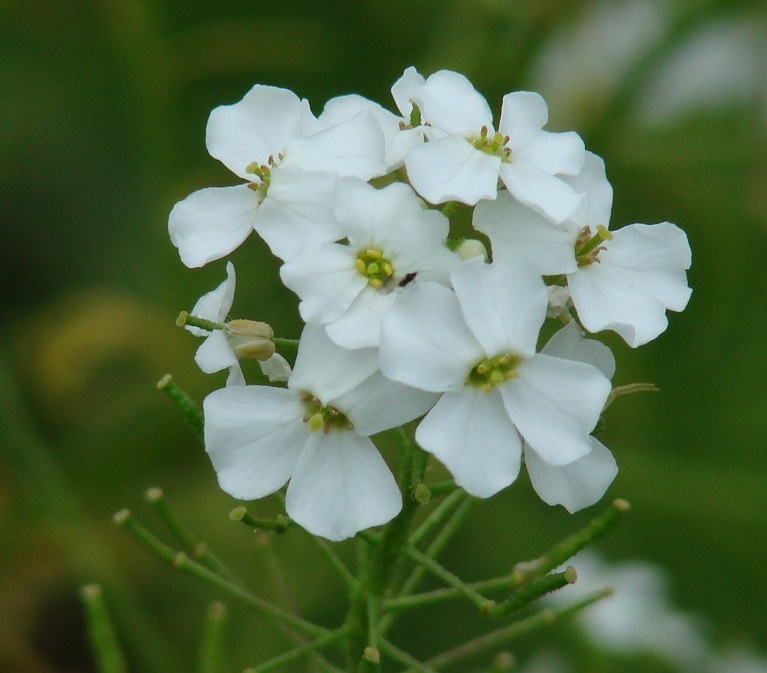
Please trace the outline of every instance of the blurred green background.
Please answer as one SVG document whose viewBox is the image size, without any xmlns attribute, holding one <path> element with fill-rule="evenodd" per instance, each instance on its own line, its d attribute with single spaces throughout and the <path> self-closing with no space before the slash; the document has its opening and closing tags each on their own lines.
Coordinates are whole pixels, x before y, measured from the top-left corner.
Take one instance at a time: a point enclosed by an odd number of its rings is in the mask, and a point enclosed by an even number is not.
<svg viewBox="0 0 767 673">
<path fill-rule="evenodd" d="M 676 605 L 699 615 L 714 646 L 746 642 L 767 656 L 767 365 L 765 296 L 767 248 L 767 23 L 764 2 L 753 0 L 541 0 L 300 1 L 276 3 L 157 0 L 0 0 L 0 322 L 0 672 L 92 672 L 76 590 L 83 582 L 102 582 L 135 672 L 170 673 L 192 670 L 203 614 L 216 593 L 162 566 L 111 524 L 111 513 L 126 506 L 158 530 L 142 494 L 148 486 L 162 486 L 179 514 L 261 593 L 282 600 L 268 571 L 272 551 L 283 561 L 297 601 L 313 619 L 338 619 L 340 586 L 296 533 L 267 544 L 226 518 L 237 503 L 220 492 L 207 458 L 193 434 L 153 384 L 168 371 L 199 399 L 225 379 L 202 375 L 191 360 L 198 341 L 173 325 L 176 314 L 225 278 L 223 260 L 198 271 L 184 269 L 166 235 L 167 214 L 174 203 L 202 186 L 233 184 L 237 180 L 205 153 L 204 132 L 208 112 L 216 105 L 235 102 L 256 82 L 286 87 L 309 99 L 316 114 L 328 98 L 355 91 L 392 108 L 388 89 L 409 64 L 426 74 L 445 67 L 465 73 L 496 110 L 503 92 L 538 89 L 550 103 L 550 130 L 578 130 L 591 150 L 604 157 L 615 194 L 612 225 L 672 220 L 687 231 L 693 249 L 692 302 L 660 339 L 634 352 L 608 335 L 618 359 L 617 384 L 653 380 L 661 392 L 622 399 L 610 411 L 605 438 L 622 470 L 607 495 L 630 500 L 632 515 L 598 547 L 608 559 L 645 558 L 669 569 Z M 482 578 L 540 553 L 589 518 L 598 508 L 574 516 L 541 503 L 525 478 L 477 508 L 444 562 L 470 580 Z M 277 265 L 254 235 L 233 257 L 238 270 L 237 316 L 268 320 L 280 335 L 295 336 L 299 329 L 295 298 L 278 284 Z M 468 610 L 419 612 L 400 635 L 404 646 L 428 656 L 449 638 L 463 638 L 485 627 Z M 644 658 L 620 659 L 577 645 L 566 626 L 514 646 L 519 660 L 559 639 L 577 671 L 667 671 L 662 663 Z M 233 606 L 228 638 L 231 671 L 238 671 L 285 646 L 274 628 Z"/>
</svg>

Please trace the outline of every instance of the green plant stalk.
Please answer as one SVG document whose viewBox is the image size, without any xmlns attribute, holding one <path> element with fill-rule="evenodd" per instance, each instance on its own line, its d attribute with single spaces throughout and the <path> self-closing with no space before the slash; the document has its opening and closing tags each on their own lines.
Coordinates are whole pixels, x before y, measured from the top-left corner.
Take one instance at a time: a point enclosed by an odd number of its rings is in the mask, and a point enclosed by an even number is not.
<svg viewBox="0 0 767 673">
<path fill-rule="evenodd" d="M 173 380 L 172 376 L 168 374 L 158 381 L 157 388 L 166 393 L 177 407 L 184 418 L 194 430 L 198 437 L 202 439 L 204 435 L 204 428 L 202 411 L 197 403 Z"/>
<path fill-rule="evenodd" d="M 185 526 L 180 521 L 172 510 L 164 492 L 158 488 L 154 487 L 147 490 L 145 494 L 145 500 L 155 509 L 168 530 L 179 543 L 184 551 L 193 559 L 218 574 L 237 584 L 242 584 L 241 580 L 221 561 L 217 558 L 205 543 L 201 541 Z"/>
<path fill-rule="evenodd" d="M 97 584 L 91 584 L 82 587 L 80 594 L 86 613 L 89 640 L 99 673 L 127 673 L 127 667 L 126 660 L 116 636 L 114 628 L 105 603 L 101 586 Z"/>
<path fill-rule="evenodd" d="M 200 643 L 200 647 L 198 660 L 199 664 L 199 673 L 223 673 L 227 670 L 224 664 L 224 631 L 228 614 L 224 604 L 217 601 L 210 605 L 207 614 Z"/>
<path fill-rule="evenodd" d="M 294 523 L 290 518 L 285 515 L 280 514 L 273 519 L 267 519 L 254 517 L 247 512 L 247 508 L 243 506 L 239 506 L 230 511 L 229 517 L 231 521 L 240 521 L 255 531 L 260 529 L 271 530 L 279 533 L 283 533 Z"/>
<path fill-rule="evenodd" d="M 246 669 L 243 673 L 269 673 L 278 669 L 296 660 L 303 656 L 325 648 L 343 639 L 347 635 L 343 629 L 328 632 L 324 635 L 302 644 L 257 666 Z M 340 670 L 335 667 L 325 670 Z"/>
<path fill-rule="evenodd" d="M 520 636 L 540 629 L 573 615 L 610 594 L 612 590 L 605 590 L 590 595 L 570 605 L 556 609 L 546 608 L 532 616 L 473 639 L 433 657 L 427 661 L 426 665 L 441 671 L 446 668 L 494 649 Z M 412 667 L 405 673 L 418 673 L 420 669 Z"/>
<path fill-rule="evenodd" d="M 630 508 L 629 502 L 621 499 L 615 499 L 603 513 L 590 521 L 584 528 L 557 544 L 546 554 L 531 562 L 517 564 L 512 572 L 518 586 L 547 573 L 571 558 L 579 551 L 603 536 L 612 529 Z"/>
<path fill-rule="evenodd" d="M 502 602 L 494 604 L 486 610 L 486 614 L 491 617 L 503 617 L 525 606 L 546 594 L 561 588 L 576 581 L 577 576 L 575 570 L 570 566 L 564 572 L 551 574 L 529 582 L 512 593 L 509 598 Z"/>
<path fill-rule="evenodd" d="M 320 637 L 328 634 L 329 630 L 290 614 L 276 607 L 236 585 L 189 558 L 185 553 L 178 553 L 163 543 L 136 521 L 128 510 L 123 510 L 115 515 L 115 523 L 122 526 L 142 544 L 161 559 L 173 567 L 199 579 L 244 603 L 261 614 L 288 625 L 312 637 Z"/>
<path fill-rule="evenodd" d="M 397 647 L 387 640 L 381 639 L 380 644 L 380 648 L 387 656 L 403 665 L 408 666 L 408 670 L 417 673 L 440 673 L 428 665 L 421 662 L 416 659 L 411 655 Z"/>
</svg>

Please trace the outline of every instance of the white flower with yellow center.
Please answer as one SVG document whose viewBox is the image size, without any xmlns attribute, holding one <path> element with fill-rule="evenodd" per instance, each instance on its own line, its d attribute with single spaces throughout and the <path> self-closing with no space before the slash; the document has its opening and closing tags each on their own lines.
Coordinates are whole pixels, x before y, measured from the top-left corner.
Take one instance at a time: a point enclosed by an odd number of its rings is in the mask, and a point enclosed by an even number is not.
<svg viewBox="0 0 767 673">
<path fill-rule="evenodd" d="M 237 498 L 247 500 L 261 498 L 278 490 L 289 480 L 286 499 L 287 514 L 310 532 L 332 540 L 345 539 L 366 528 L 386 523 L 401 510 L 401 495 L 394 478 L 369 436 L 409 421 L 426 412 L 437 396 L 387 380 L 379 371 L 377 349 L 346 350 L 332 343 L 320 327 L 307 326 L 302 334 L 294 370 L 286 388 L 263 386 L 226 387 L 209 394 L 204 401 L 205 445 L 223 490 Z"/>
<path fill-rule="evenodd" d="M 300 313 L 305 322 L 324 325 L 331 339 L 345 348 L 364 348 L 378 345 L 381 319 L 402 294 L 424 281 L 449 282 L 449 272 L 461 259 L 444 245 L 449 229 L 447 217 L 427 208 L 409 186 L 396 182 L 379 190 L 359 180 L 348 178 L 339 183 L 334 211 L 340 242 L 312 244 L 288 259 L 279 272 L 284 283 L 300 297 Z"/>
<path fill-rule="evenodd" d="M 564 221 L 577 207 L 581 198 L 561 177 L 579 173 L 584 161 L 584 144 L 575 132 L 555 133 L 542 130 L 548 119 L 548 109 L 542 97 L 534 92 L 512 92 L 504 96 L 498 130 L 494 127 L 492 113 L 486 101 L 462 74 L 443 70 L 429 76 L 421 87 L 411 87 L 412 102 L 418 107 L 423 123 L 430 128 L 429 141 L 416 145 L 405 155 L 405 164 L 410 182 L 419 194 L 432 204 L 455 200 L 472 205 L 483 199 L 495 199 L 500 181 L 514 198 L 557 222 Z"/>
<path fill-rule="evenodd" d="M 607 329 L 615 331 L 632 347 L 643 345 L 660 335 L 668 325 L 666 310 L 681 311 L 686 307 L 691 294 L 685 274 L 691 263 L 691 252 L 685 233 L 675 225 L 667 222 L 652 225 L 632 224 L 613 231 L 607 230 L 612 204 L 612 190 L 605 176 L 604 162 L 589 152 L 583 171 L 569 182 L 584 195 L 581 207 L 559 227 L 501 193 L 496 201 L 478 203 L 474 213 L 474 227 L 488 236 L 492 245 L 494 258 L 504 256 L 523 256 L 532 262 L 543 276 L 563 276 L 581 323 L 590 333 Z"/>
<path fill-rule="evenodd" d="M 383 320 L 381 340 L 381 369 L 390 379 L 442 395 L 417 428 L 416 441 L 446 465 L 459 485 L 475 496 L 488 497 L 513 482 L 519 472 L 523 440 L 549 465 L 568 465 L 593 451 L 589 439 L 611 387 L 607 378 L 592 365 L 535 352 L 537 339 L 547 311 L 547 291 L 539 275 L 522 262 L 485 264 L 481 258 L 473 258 L 456 267 L 451 274 L 454 291 L 435 283 L 426 283 L 404 295 Z"/>
<path fill-rule="evenodd" d="M 200 189 L 175 205 L 169 216 L 169 234 L 184 263 L 193 268 L 232 253 L 255 228 L 276 256 L 285 259 L 309 239 L 334 240 L 332 207 L 335 183 L 339 176 L 354 176 L 366 180 L 385 174 L 383 135 L 380 124 L 371 113 L 363 111 L 340 123 L 330 126 L 320 124 L 310 111 L 308 102 L 288 90 L 256 84 L 237 104 L 221 106 L 212 111 L 207 124 L 206 142 L 209 153 L 246 182 L 238 186 Z"/>
</svg>

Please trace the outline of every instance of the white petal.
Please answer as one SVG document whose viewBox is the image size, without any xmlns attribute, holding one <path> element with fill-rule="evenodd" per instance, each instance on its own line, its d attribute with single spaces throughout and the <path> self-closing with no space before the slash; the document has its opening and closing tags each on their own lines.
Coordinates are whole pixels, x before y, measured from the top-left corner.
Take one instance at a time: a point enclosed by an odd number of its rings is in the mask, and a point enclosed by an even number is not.
<svg viewBox="0 0 767 673">
<path fill-rule="evenodd" d="M 218 323 L 223 323 L 229 313 L 233 302 L 236 283 L 236 275 L 234 265 L 228 261 L 226 266 L 227 278 L 218 287 L 202 296 L 196 303 L 191 311 L 191 315 Z M 203 336 L 209 334 L 208 330 L 190 326 L 186 326 L 187 330 L 197 336 Z"/>
<path fill-rule="evenodd" d="M 566 227 L 555 225 L 547 218 L 515 200 L 507 191 L 502 190 L 495 201 L 482 201 L 476 205 L 473 217 L 473 224 L 476 229 L 483 232 L 490 238 L 494 257 L 522 256 L 529 260 L 542 275 L 555 275 L 575 271 L 577 267 L 574 250 L 574 245 L 577 234 Z"/>
<path fill-rule="evenodd" d="M 388 378 L 424 390 L 435 392 L 461 389 L 470 370 L 484 355 L 481 347 L 467 327 L 457 299 L 452 291 L 435 283 L 425 282 L 402 294 L 386 316 L 382 324 L 380 351 L 381 369 Z"/>
<path fill-rule="evenodd" d="M 230 345 L 229 341 L 225 333 L 221 330 L 214 330 L 197 349 L 195 356 L 195 361 L 202 371 L 206 373 L 214 373 L 238 364 L 238 360 Z"/>
<path fill-rule="evenodd" d="M 613 191 L 612 187 L 607 179 L 604 161 L 597 155 L 587 151 L 583 167 L 577 175 L 571 176 L 565 176 L 561 178 L 577 192 L 584 195 L 580 204 L 573 217 L 581 227 L 588 225 L 594 232 L 597 225 L 609 226 L 613 197 Z"/>
<path fill-rule="evenodd" d="M 485 99 L 476 90 L 466 77 L 453 71 L 441 70 L 428 77 L 420 92 L 422 117 L 424 121 L 451 134 L 478 134 L 483 125 L 492 130 L 492 113 Z"/>
<path fill-rule="evenodd" d="M 226 385 L 227 387 L 236 386 L 245 386 L 246 382 L 239 361 L 236 363 L 229 367 L 229 372 L 227 378 Z"/>
<path fill-rule="evenodd" d="M 499 124 L 499 132 L 509 136 L 512 147 L 518 150 L 526 146 L 530 140 L 536 137 L 548 120 L 548 108 L 543 98 L 536 92 L 519 91 L 507 94 L 503 97 L 502 108 Z"/>
<path fill-rule="evenodd" d="M 284 284 L 301 298 L 300 313 L 304 321 L 323 324 L 336 319 L 346 311 L 357 296 L 368 287 L 368 279 L 356 269 L 356 253 L 347 246 L 333 243 L 319 243 L 314 247 L 305 247 L 287 260 L 280 270 L 280 275 Z"/>
<path fill-rule="evenodd" d="M 574 304 L 583 325 L 592 332 L 608 329 L 614 330 L 623 337 L 630 346 L 637 347 L 654 339 L 666 329 L 668 323 L 665 313 L 666 309 L 680 311 L 687 305 L 691 292 L 687 284 L 685 270 L 690 265 L 690 252 L 686 237 L 682 231 L 669 222 L 655 225 L 634 224 L 617 230 L 613 239 L 599 255 L 600 262 L 589 265 L 568 276 L 568 284 Z"/>
<path fill-rule="evenodd" d="M 265 361 L 258 361 L 263 374 L 266 375 L 271 382 L 285 382 L 289 380 L 292 370 L 286 359 L 278 353 L 275 353 Z"/>
<path fill-rule="evenodd" d="M 168 228 L 171 241 L 178 249 L 182 262 L 189 267 L 200 267 L 209 262 L 225 256 L 235 250 L 248 236 L 254 228 L 258 212 L 258 198 L 245 184 L 232 187 L 207 188 L 194 192 L 174 206 L 169 216 Z"/>
<path fill-rule="evenodd" d="M 327 434 L 320 432 L 312 433 L 289 485 L 286 500 L 286 509 L 289 516 L 311 533 L 335 541 L 351 537 L 361 530 L 386 523 L 399 513 L 401 506 L 401 495 L 393 476 L 370 439 L 360 437 L 352 431 L 332 431 Z"/>
<path fill-rule="evenodd" d="M 306 137 L 296 139 L 286 148 L 284 165 L 315 171 L 331 171 L 340 176 L 355 176 L 365 181 L 386 174 L 386 167 L 384 163 L 385 143 L 381 124 L 371 112 L 363 111 L 348 120 Z"/>
<path fill-rule="evenodd" d="M 618 472 L 616 461 L 609 450 L 594 437 L 589 438 L 592 449 L 589 454 L 566 465 L 558 466 L 551 465 L 542 460 L 535 451 L 525 445 L 525 462 L 533 487 L 543 501 L 550 505 L 563 505 L 571 514 L 592 505 L 601 499 Z"/>
<path fill-rule="evenodd" d="M 419 425 L 416 432 L 416 440 L 420 446 L 432 453 L 449 469 L 457 484 L 473 495 L 480 497 L 489 497 L 515 481 L 519 471 L 521 455 L 521 442 L 518 434 L 510 420 L 500 397 L 496 391 L 486 393 L 477 387 L 467 386 L 457 393 L 445 393 Z"/>
<path fill-rule="evenodd" d="M 217 107 L 211 113 L 207 124 L 206 143 L 210 155 L 219 160 L 234 173 L 246 180 L 253 178 L 244 169 L 254 161 L 264 165 L 271 154 L 276 160 L 278 153 L 283 152 L 288 143 L 300 135 L 303 117 L 310 113 L 308 102 L 300 99 L 290 90 L 257 84 L 236 104 Z"/>
<path fill-rule="evenodd" d="M 422 88 L 425 83 L 425 79 L 413 66 L 406 68 L 403 74 L 391 88 L 392 96 L 398 108 L 405 119 L 409 122 L 412 109 L 412 101 L 416 99 L 420 101 Z"/>
<path fill-rule="evenodd" d="M 399 295 L 395 292 L 383 293 L 371 287 L 365 287 L 356 297 L 344 313 L 338 318 L 325 324 L 325 328 L 328 335 L 335 343 L 347 349 L 353 349 L 374 347 L 379 345 L 382 320 Z"/>
<path fill-rule="evenodd" d="M 408 177 L 415 190 L 426 200 L 435 204 L 451 201 L 458 201 L 472 206 L 482 199 L 495 199 L 497 192 L 497 186 L 500 158 L 478 150 L 461 136 L 447 136 L 415 146 L 406 154 L 405 161 Z"/>
<path fill-rule="evenodd" d="M 584 338 L 581 334 L 576 323 L 573 321 L 559 330 L 551 337 L 541 351 L 544 354 L 551 356 L 590 364 L 600 370 L 608 379 L 612 379 L 616 368 L 615 359 L 610 348 L 597 340 Z"/>
<path fill-rule="evenodd" d="M 516 160 L 512 154 L 512 163 L 502 163 L 500 170 L 500 178 L 514 197 L 548 217 L 556 223 L 561 223 L 574 213 L 584 196 L 577 193 L 564 181 L 520 160 Z"/>
<path fill-rule="evenodd" d="M 523 361 L 517 368 L 518 377 L 504 383 L 499 387 L 508 413 L 522 436 L 545 461 L 553 465 L 567 464 L 589 453 L 588 435 L 595 426 L 611 388 L 609 380 L 592 365 L 538 354 Z"/>
<path fill-rule="evenodd" d="M 389 172 L 402 165 L 406 152 L 414 145 L 423 141 L 423 135 L 418 129 L 409 129 L 403 130 L 399 127 L 403 119 L 374 102 L 358 95 L 347 95 L 334 98 L 327 102 L 320 117 L 320 122 L 327 126 L 331 126 L 347 120 L 362 111 L 368 111 L 375 116 L 382 128 L 385 144 L 385 157 L 386 171 Z"/>
<path fill-rule="evenodd" d="M 565 174 L 569 176 L 577 175 L 584 165 L 585 155 L 585 148 L 582 140 L 575 132 L 555 133 L 543 131 L 533 137 L 522 150 L 517 151 L 517 155 L 520 160 L 548 174 Z"/>
<path fill-rule="evenodd" d="M 367 436 L 402 425 L 423 415 L 433 406 L 439 397 L 437 393 L 426 392 L 388 380 L 379 371 L 347 393 L 333 401 L 333 405 L 343 412 L 353 423 L 355 432 L 360 435 Z"/>
<path fill-rule="evenodd" d="M 220 389 L 208 395 L 204 401 L 205 431 L 205 446 L 217 473 L 220 487 L 232 496 L 242 499 L 256 499 L 272 493 L 281 487 L 292 474 L 309 434 L 306 424 L 302 420 L 304 409 L 296 393 L 285 389 L 263 386 L 239 386 Z"/>
<path fill-rule="evenodd" d="M 311 393 L 318 396 L 324 405 L 351 390 L 378 370 L 378 354 L 376 349 L 371 348 L 352 350 L 344 349 L 332 342 L 322 328 L 314 325 L 306 325 L 301 335 L 294 369 L 287 386 L 293 390 Z"/>
<path fill-rule="evenodd" d="M 548 302 L 546 287 L 537 271 L 520 260 L 499 260 L 488 266 L 481 258 L 473 258 L 463 262 L 452 271 L 451 279 L 464 316 L 471 332 L 481 345 L 486 355 L 491 357 L 508 352 L 527 357 L 534 354 L 540 329 L 545 319 Z"/>
<path fill-rule="evenodd" d="M 286 261 L 302 247 L 310 243 L 335 241 L 342 238 L 333 214 L 333 204 L 338 177 L 332 173 L 307 171 L 279 166 L 273 170 L 268 192 L 259 210 L 259 215 L 254 225 L 257 232 L 268 244 L 273 254 Z"/>
</svg>

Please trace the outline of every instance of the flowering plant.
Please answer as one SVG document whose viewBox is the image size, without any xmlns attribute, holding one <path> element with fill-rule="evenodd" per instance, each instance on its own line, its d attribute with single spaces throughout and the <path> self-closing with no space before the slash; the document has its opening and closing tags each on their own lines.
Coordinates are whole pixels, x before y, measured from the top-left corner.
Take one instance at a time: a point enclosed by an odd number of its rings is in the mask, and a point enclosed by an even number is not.
<svg viewBox="0 0 767 673">
<path fill-rule="evenodd" d="M 444 568 L 434 558 L 458 527 L 474 497 L 487 498 L 515 482 L 523 464 L 536 491 L 545 502 L 574 512 L 599 502 L 617 473 L 616 460 L 594 434 L 605 409 L 616 396 L 643 386 L 611 387 L 616 362 L 609 348 L 590 335 L 613 330 L 633 349 L 658 337 L 667 327 L 666 310 L 683 311 L 691 294 L 685 277 L 692 256 L 684 232 L 671 223 L 633 224 L 609 231 L 612 191 L 602 159 L 587 151 L 577 133 L 544 131 L 549 111 L 541 95 L 525 91 L 506 94 L 496 130 L 488 103 L 462 74 L 443 70 L 426 77 L 409 67 L 391 89 L 398 114 L 359 96 L 336 97 L 315 117 L 307 101 L 284 89 L 257 84 L 240 102 L 213 110 L 206 135 L 208 151 L 245 182 L 236 186 L 200 189 L 175 205 L 169 216 L 170 237 L 187 267 L 198 267 L 231 254 L 254 230 L 282 262 L 280 278 L 297 296 L 305 327 L 298 340 L 275 336 L 266 322 L 226 319 L 234 303 L 235 269 L 228 263 L 226 280 L 179 317 L 179 324 L 204 339 L 195 359 L 204 372 L 229 371 L 226 387 L 210 393 L 203 402 L 204 423 L 192 401 L 168 378 L 162 383 L 201 434 L 222 490 L 241 500 L 275 496 L 286 510 L 274 520 L 256 519 L 239 507 L 232 515 L 252 526 L 283 532 L 296 523 L 323 548 L 350 592 L 349 609 L 342 626 L 329 630 L 249 598 L 261 610 L 286 623 L 300 641 L 293 650 L 249 670 L 268 672 L 307 655 L 317 670 L 382 670 L 382 658 L 412 671 L 434 671 L 498 646 L 521 629 L 519 621 L 487 637 L 420 661 L 391 643 L 386 634 L 400 611 L 463 596 L 488 616 L 504 617 L 538 597 L 576 580 L 574 571 L 550 572 L 609 528 L 626 506 L 617 500 L 585 530 L 507 576 L 470 586 Z M 212 561 L 184 559 L 178 565 L 235 593 L 237 589 Z M 357 536 L 361 559 L 356 576 L 323 540 L 338 541 Z M 397 479 L 378 450 L 385 432 L 393 435 L 401 453 Z M 176 558 L 124 512 L 118 519 L 162 556 Z M 268 383 L 247 384 L 238 360 L 245 357 L 259 360 Z M 437 576 L 448 588 L 414 594 L 424 571 Z M 452 478 L 436 482 L 427 474 L 432 455 Z M 344 655 L 344 669 L 326 651 L 334 646 Z M 598 598 L 597 594 L 559 612 L 564 615 Z"/>
</svg>

